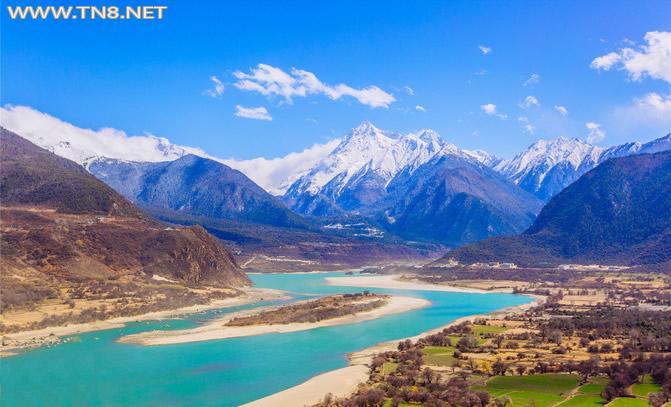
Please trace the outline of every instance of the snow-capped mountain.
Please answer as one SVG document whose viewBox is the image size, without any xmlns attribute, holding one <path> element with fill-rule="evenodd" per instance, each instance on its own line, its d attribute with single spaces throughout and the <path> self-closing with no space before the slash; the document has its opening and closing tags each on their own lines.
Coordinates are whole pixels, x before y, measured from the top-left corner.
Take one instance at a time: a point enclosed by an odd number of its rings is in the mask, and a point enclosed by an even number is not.
<svg viewBox="0 0 671 407">
<path fill-rule="evenodd" d="M 605 161 L 606 159 L 638 154 L 650 154 L 663 151 L 671 150 L 671 132 L 665 136 L 646 143 L 636 142 L 631 142 L 605 149 L 600 161 Z"/>
<path fill-rule="evenodd" d="M 521 232 L 531 224 L 541 207 L 541 201 L 506 179 L 490 167 L 501 160 L 483 151 L 466 151 L 444 141 L 433 130 L 424 130 L 404 135 L 397 135 L 380 130 L 367 121 L 356 128 L 324 159 L 298 179 L 285 194 L 285 201 L 295 211 L 308 215 L 326 217 L 356 216 L 405 238 L 416 240 L 426 240 L 453 245 L 458 245 L 492 236 Z"/>
<path fill-rule="evenodd" d="M 79 127 L 55 117 L 27 106 L 0 105 L 0 123 L 3 128 L 18 134 L 39 146 L 58 155 L 76 162 L 88 168 L 91 162 L 97 159 L 111 159 L 130 162 L 166 162 L 191 154 L 217 161 L 243 172 L 256 183 L 273 195 L 282 195 L 293 181 L 334 149 L 339 140 L 332 140 L 322 144 L 315 144 L 301 151 L 293 152 L 281 157 L 266 158 L 260 157 L 243 160 L 231 158 L 225 159 L 215 157 L 196 147 L 175 144 L 166 138 L 149 135 L 131 135 L 122 130 L 111 128 L 94 129 Z"/>
<path fill-rule="evenodd" d="M 538 140 L 527 149 L 510 160 L 503 160 L 492 167 L 525 190 L 534 194 L 541 199 L 548 200 L 576 180 L 582 175 L 604 161 L 610 158 L 663 151 L 671 149 L 671 134 L 647 143 L 633 142 L 611 147 L 606 149 L 592 145 L 579 139 L 571 139 L 560 137 L 553 140 Z"/>
<path fill-rule="evenodd" d="M 494 169 L 497 165 L 503 161 L 503 159 L 495 155 L 489 153 L 483 150 L 464 150 L 462 151 L 472 158 L 486 166 Z"/>
<path fill-rule="evenodd" d="M 386 194 L 385 189 L 395 176 L 403 171 L 411 173 L 437 155 L 457 155 L 466 159 L 477 161 L 475 157 L 442 140 L 436 131 L 426 129 L 404 135 L 382 131 L 366 120 L 351 131 L 331 153 L 311 169 L 298 178 L 289 188 L 284 198 L 292 208 L 299 212 L 312 215 L 335 214 L 342 210 L 351 211 L 358 211 L 376 203 Z"/>
<path fill-rule="evenodd" d="M 363 168 L 366 167 L 385 178 L 390 178 L 395 172 L 395 164 L 386 153 L 390 150 L 395 141 L 393 134 L 382 131 L 366 121 L 351 131 L 349 135 L 323 160 L 296 181 L 289 189 L 296 188 L 301 192 L 317 194 L 337 176 L 340 184 L 339 192 L 345 184 Z"/>
<path fill-rule="evenodd" d="M 604 150 L 578 139 L 569 139 L 560 137 L 551 141 L 539 140 L 534 143 L 526 150 L 516 156 L 511 160 L 506 160 L 499 163 L 494 168 L 510 180 L 525 190 L 534 194 L 541 199 L 546 200 L 553 196 L 584 173 L 598 164 L 599 158 Z"/>
</svg>

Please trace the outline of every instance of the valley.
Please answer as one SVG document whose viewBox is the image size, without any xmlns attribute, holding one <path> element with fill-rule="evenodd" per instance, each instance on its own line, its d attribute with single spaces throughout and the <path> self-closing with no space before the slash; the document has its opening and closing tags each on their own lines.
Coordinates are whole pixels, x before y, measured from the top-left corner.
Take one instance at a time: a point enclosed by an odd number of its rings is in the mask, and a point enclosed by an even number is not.
<svg viewBox="0 0 671 407">
<path fill-rule="evenodd" d="M 408 2 L 243 2 L 160 0 L 129 17 L 120 5 L 85 6 L 6 0 L 0 30 L 0 407 L 671 407 L 671 0 L 510 1 L 468 0 Z"/>
<path fill-rule="evenodd" d="M 360 183 L 354 195 L 333 184 L 317 194 L 325 213 L 299 210 L 287 197 L 302 189 L 308 195 L 316 191 L 310 177 L 325 178 L 317 172 L 296 181 L 284 198 L 272 197 L 243 174 L 210 159 L 187 154 L 169 163 L 145 163 L 103 159 L 87 160 L 88 169 L 115 188 L 116 192 L 78 165 L 42 150 L 5 130 L 3 141 L 3 204 L 0 208 L 2 239 L 2 356 L 21 364 L 39 350 L 76 349 L 82 335 L 108 335 L 109 353 L 135 346 L 157 348 L 206 344 L 205 355 L 234 341 L 256 341 L 280 335 L 291 343 L 302 333 L 356 331 L 361 337 L 327 349 L 341 362 L 306 364 L 314 378 L 303 383 L 297 375 L 280 386 L 226 400 L 261 406 L 283 401 L 343 407 L 369 400 L 425 404 L 432 400 L 480 399 L 502 404 L 508 396 L 514 404 L 529 400 L 541 405 L 612 399 L 626 404 L 628 396 L 644 399 L 643 387 L 659 391 L 664 378 L 631 378 L 624 390 L 615 375 L 618 363 L 634 364 L 651 376 L 650 360 L 665 354 L 665 326 L 650 349 L 634 359 L 621 354 L 629 345 L 623 331 L 606 339 L 594 319 L 624 315 L 628 321 L 663 320 L 669 312 L 671 291 L 668 274 L 667 210 L 668 152 L 627 156 L 607 161 L 585 174 L 542 207 L 542 201 L 484 164 L 503 162 L 439 142 L 436 134 L 411 135 L 396 141 L 367 122 L 352 132 L 339 148 L 366 151 L 361 145 L 381 143 L 383 156 L 409 140 L 437 144 L 434 156 L 417 155 L 417 162 Z M 560 389 L 538 392 L 534 386 L 542 381 L 571 381 Z M 563 320 L 575 321 L 574 333 L 556 324 Z M 259 374 L 257 361 L 246 360 L 244 365 Z M 460 310 L 457 315 L 440 307 L 446 302 Z M 371 176 L 361 173 L 346 181 L 344 185 Z M 247 374 L 233 380 L 242 390 Z M 339 358 L 353 351 L 346 368 Z M 349 178 L 349 168 L 333 179 Z M 384 192 L 368 196 L 371 187 Z M 326 395 L 334 387 L 337 397 Z"/>
</svg>

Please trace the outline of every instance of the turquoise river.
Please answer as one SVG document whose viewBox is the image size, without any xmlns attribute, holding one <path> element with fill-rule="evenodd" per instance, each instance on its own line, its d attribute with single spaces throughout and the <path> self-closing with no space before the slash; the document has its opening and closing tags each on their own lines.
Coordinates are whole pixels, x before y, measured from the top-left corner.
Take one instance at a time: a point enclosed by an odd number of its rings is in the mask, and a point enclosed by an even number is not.
<svg viewBox="0 0 671 407">
<path fill-rule="evenodd" d="M 509 294 L 481 294 L 429 291 L 369 289 L 374 292 L 420 297 L 431 301 L 430 307 L 364 322 L 283 334 L 273 334 L 213 341 L 150 347 L 115 342 L 122 335 L 157 329 L 165 330 L 190 328 L 226 313 L 270 304 L 265 302 L 195 314 L 172 320 L 135 322 L 121 328 L 76 335 L 68 342 L 49 348 L 41 348 L 0 360 L 0 406 L 233 406 L 260 398 L 298 384 L 318 374 L 346 366 L 348 353 L 366 348 L 380 342 L 412 336 L 446 324 L 462 316 L 484 313 L 529 302 L 531 298 Z M 342 276 L 343 272 L 314 274 L 258 274 L 250 276 L 256 286 L 290 291 L 293 301 L 330 293 L 362 292 L 362 288 L 328 286 L 323 278 L 330 276 Z"/>
</svg>

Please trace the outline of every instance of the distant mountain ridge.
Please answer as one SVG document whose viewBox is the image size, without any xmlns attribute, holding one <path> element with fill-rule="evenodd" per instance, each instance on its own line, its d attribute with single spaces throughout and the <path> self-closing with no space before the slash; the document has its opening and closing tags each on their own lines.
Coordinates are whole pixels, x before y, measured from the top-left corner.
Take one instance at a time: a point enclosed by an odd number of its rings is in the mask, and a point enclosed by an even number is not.
<svg viewBox="0 0 671 407">
<path fill-rule="evenodd" d="M 527 149 L 510 160 L 504 160 L 496 164 L 493 168 L 527 191 L 533 193 L 542 200 L 547 201 L 577 179 L 583 174 L 610 158 L 620 157 L 637 154 L 652 153 L 671 149 L 671 134 L 646 143 L 633 142 L 606 148 L 595 146 L 578 139 L 569 139 L 561 137 L 550 141 L 538 140 Z"/>
<path fill-rule="evenodd" d="M 480 150 L 463 150 L 443 140 L 435 131 L 427 129 L 403 135 L 382 130 L 366 120 L 355 128 L 327 155 L 306 171 L 288 176 L 294 180 L 281 198 L 273 197 L 240 173 L 199 151 L 191 155 L 189 148 L 172 145 L 165 139 L 149 138 L 151 157 L 159 162 L 139 162 L 95 156 L 95 147 L 56 143 L 58 135 L 38 138 L 59 154 L 67 155 L 80 150 L 88 151 L 85 159 L 79 154 L 89 171 L 141 206 L 161 211 L 168 210 L 182 215 L 247 222 L 282 227 L 301 227 L 317 223 L 326 228 L 339 224 L 361 224 L 361 230 L 383 230 L 407 239 L 458 245 L 493 236 L 519 233 L 529 226 L 540 209 L 542 201 L 547 201 L 586 172 L 609 158 L 671 149 L 671 135 L 646 143 L 629 143 L 604 149 L 576 139 L 539 140 L 511 160 L 505 160 Z"/>
<path fill-rule="evenodd" d="M 376 186 L 383 182 L 389 183 L 389 177 L 414 160 L 415 167 L 427 161 L 436 153 L 435 149 L 444 147 L 446 143 L 433 130 L 427 129 L 405 135 L 379 130 L 369 122 L 364 122 L 352 131 L 346 138 L 356 137 L 356 133 L 375 133 L 378 145 L 368 144 L 375 154 L 362 153 L 358 158 L 350 153 L 344 161 L 333 157 L 345 154 L 341 148 L 337 155 L 332 150 L 328 157 L 306 171 L 300 170 L 287 174 L 285 179 L 267 187 L 275 194 L 281 193 L 288 197 L 291 208 L 296 207 L 298 212 L 323 214 L 338 212 L 338 208 L 331 203 L 340 193 L 339 188 L 358 172 L 361 179 L 358 184 L 371 183 Z M 551 140 L 539 140 L 511 159 L 503 159 L 482 150 L 457 150 L 475 160 L 492 168 L 527 191 L 546 201 L 578 178 L 582 174 L 609 158 L 671 149 L 671 134 L 646 143 L 632 142 L 606 148 L 598 147 L 581 140 L 561 137 Z M 54 128 L 48 130 L 28 125 L 22 127 L 21 136 L 41 147 L 78 163 L 87 168 L 91 162 L 102 159 L 111 158 L 121 161 L 150 162 L 172 161 L 189 154 L 211 159 L 236 168 L 235 160 L 225 160 L 210 156 L 201 149 L 175 144 L 164 138 L 152 136 L 129 137 L 115 129 L 103 129 L 97 133 L 87 129 L 76 129 L 71 125 L 54 118 Z M 326 195 L 321 191 L 331 179 L 333 184 Z M 256 176 L 251 169 L 246 175 L 256 181 Z M 124 140 L 123 146 L 116 146 L 114 140 Z M 334 175 L 345 174 L 342 179 L 336 180 Z M 427 149 L 420 145 L 428 141 Z M 366 170 L 362 168 L 366 165 L 370 167 Z M 245 165 L 248 169 L 255 166 Z"/>
<path fill-rule="evenodd" d="M 154 163 L 131 162 L 109 159 L 96 159 L 89 163 L 89 171 L 132 201 L 144 207 L 173 211 L 177 213 L 216 219 L 228 219 L 284 227 L 306 227 L 307 223 L 299 216 L 288 210 L 280 200 L 272 196 L 240 172 L 218 162 L 189 153 L 173 161 Z"/>
<path fill-rule="evenodd" d="M 545 206 L 532 226 L 519 236 L 497 237 L 459 248 L 445 256 L 439 263 L 452 260 L 467 264 L 481 262 L 512 262 L 522 266 L 550 265 L 564 263 L 635 265 L 671 263 L 671 150 L 650 154 L 641 154 L 610 159 L 588 172 L 556 196 Z"/>
</svg>

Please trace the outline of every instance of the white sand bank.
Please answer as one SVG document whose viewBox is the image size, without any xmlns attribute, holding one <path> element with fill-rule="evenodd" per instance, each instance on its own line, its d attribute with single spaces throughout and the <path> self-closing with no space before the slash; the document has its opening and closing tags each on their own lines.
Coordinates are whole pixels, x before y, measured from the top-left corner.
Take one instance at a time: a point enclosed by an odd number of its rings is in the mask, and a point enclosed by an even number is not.
<svg viewBox="0 0 671 407">
<path fill-rule="evenodd" d="M 267 407 L 290 406 L 300 407 L 313 405 L 323 400 L 325 395 L 329 393 L 337 397 L 344 397 L 354 392 L 359 384 L 367 380 L 369 373 L 369 368 L 364 365 L 355 365 L 331 371 L 314 377 L 301 384 L 252 402 L 243 405 L 242 407 Z"/>
</svg>

